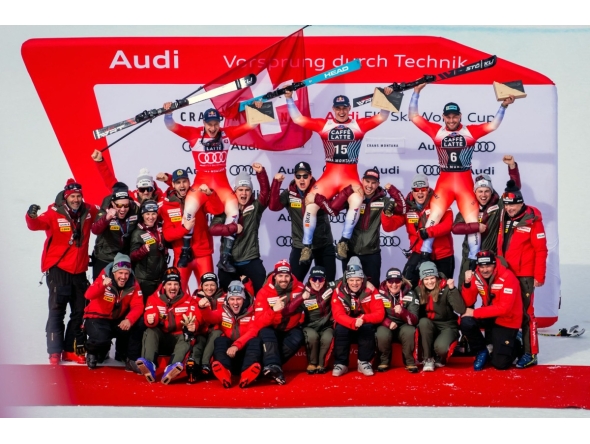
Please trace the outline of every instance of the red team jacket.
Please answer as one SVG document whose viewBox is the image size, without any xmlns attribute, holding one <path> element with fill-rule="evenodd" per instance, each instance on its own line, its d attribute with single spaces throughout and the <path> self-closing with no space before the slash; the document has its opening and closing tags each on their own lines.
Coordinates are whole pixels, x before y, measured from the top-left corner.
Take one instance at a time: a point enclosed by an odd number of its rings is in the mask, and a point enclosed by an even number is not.
<svg viewBox="0 0 590 444">
<path fill-rule="evenodd" d="M 91 226 L 99 210 L 99 206 L 82 203 L 79 211 L 82 211 L 81 220 L 80 238 L 76 240 L 72 239 L 74 227 L 73 223 L 64 207 L 63 191 L 56 196 L 56 202 L 48 207 L 46 211 L 33 218 L 26 215 L 27 227 L 33 231 L 45 230 L 46 236 L 41 262 L 41 271 L 45 272 L 57 264 L 60 269 L 72 274 L 84 273 L 88 270 L 89 257 L 88 255 Z"/>
<path fill-rule="evenodd" d="M 385 311 L 384 306 L 380 298 L 378 288 L 371 291 L 366 288 L 358 296 L 351 293 L 343 287 L 344 282 L 340 282 L 336 288 L 332 298 L 332 314 L 335 322 L 349 329 L 354 330 L 359 329 L 355 326 L 356 318 L 362 317 L 365 323 L 369 323 L 377 325 L 381 324 L 385 317 Z"/>
<path fill-rule="evenodd" d="M 503 256 L 507 262 L 509 267 L 517 277 L 532 277 L 541 284 L 545 283 L 546 265 L 548 253 L 547 244 L 541 213 L 537 208 L 531 206 L 527 206 L 525 213 L 519 220 L 506 248 L 503 248 L 504 240 L 504 231 L 507 214 L 504 210 L 500 219 L 500 229 L 498 237 L 497 251 L 498 256 Z"/>
<path fill-rule="evenodd" d="M 490 318 L 494 317 L 497 325 L 509 328 L 520 328 L 522 323 L 523 311 L 523 306 L 520 294 L 520 284 L 514 273 L 504 266 L 498 260 L 494 273 L 490 279 L 490 285 L 481 275 L 478 267 L 475 272 L 472 281 L 468 284 L 464 284 L 461 293 L 465 302 L 466 306 L 473 306 L 477 299 L 478 294 L 481 296 L 482 306 L 474 310 L 473 317 L 477 319 Z"/>
<path fill-rule="evenodd" d="M 168 196 L 163 201 L 158 213 L 163 222 L 163 232 L 165 240 L 171 243 L 174 253 L 175 260 L 180 257 L 184 236 L 189 234 L 182 224 L 182 217 L 184 210 L 184 201 L 181 201 L 173 190 L 169 190 Z M 213 192 L 206 201 L 204 205 L 196 212 L 191 246 L 194 257 L 203 257 L 213 254 L 213 240 L 208 228 L 207 213 L 212 214 L 219 214 L 224 212 L 224 206 L 215 192 Z"/>
<path fill-rule="evenodd" d="M 406 229 L 413 252 L 420 253 L 423 241 L 418 232 L 418 230 L 424 226 L 430 213 L 429 201 L 426 201 L 422 210 L 418 211 L 411 205 L 407 205 L 407 213 L 403 215 L 394 214 L 393 216 L 389 217 L 382 213 L 381 216 L 382 227 L 385 232 L 391 232 L 396 230 L 405 224 Z M 430 237 L 435 239 L 433 243 L 432 252 L 431 256 L 433 260 L 438 260 L 454 255 L 453 241 L 451 232 L 453 223 L 453 214 L 450 207 L 444 214 L 439 223 L 426 229 Z M 414 200 L 411 192 L 405 200 L 410 203 Z"/>
<path fill-rule="evenodd" d="M 274 273 L 271 273 L 265 284 L 259 291 L 256 296 L 256 313 L 258 317 L 265 326 L 271 326 L 276 329 L 282 331 L 288 331 L 302 323 L 304 318 L 304 314 L 300 299 L 298 299 L 302 294 L 304 290 L 304 285 L 297 280 L 292 274 L 292 290 L 289 298 L 285 300 L 285 307 L 282 311 L 274 312 L 273 307 L 277 300 L 284 295 L 280 295 L 274 285 Z"/>
<path fill-rule="evenodd" d="M 182 334 L 182 326 L 183 315 L 187 315 L 194 314 L 196 318 L 195 322 L 196 332 L 202 324 L 204 324 L 200 310 L 197 307 L 197 300 L 189 294 L 185 293 L 175 302 L 170 304 L 161 287 L 160 289 L 149 297 L 146 304 L 144 315 L 145 325 L 148 327 L 159 327 L 163 332 L 170 333 L 177 335 Z M 148 323 L 148 314 L 155 314 L 153 323 Z"/>
<path fill-rule="evenodd" d="M 103 287 L 103 277 L 108 276 L 112 278 L 111 270 L 113 264 L 109 264 L 87 290 L 84 297 L 89 301 L 84 313 L 84 318 L 94 318 L 115 320 L 119 319 L 123 316 L 133 324 L 140 318 L 144 310 L 143 298 L 141 290 L 138 283 L 133 274 L 131 274 L 124 289 L 118 291 L 113 282 L 107 287 Z"/>
</svg>

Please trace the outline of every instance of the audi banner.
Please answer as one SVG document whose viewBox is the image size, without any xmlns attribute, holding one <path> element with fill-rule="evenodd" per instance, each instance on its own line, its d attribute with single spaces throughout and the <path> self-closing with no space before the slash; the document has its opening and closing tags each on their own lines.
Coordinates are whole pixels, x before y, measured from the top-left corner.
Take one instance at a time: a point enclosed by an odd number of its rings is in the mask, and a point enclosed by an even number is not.
<svg viewBox="0 0 590 444">
<path fill-rule="evenodd" d="M 113 134 L 104 139 L 94 140 L 92 130 L 131 118 L 143 111 L 161 107 L 166 102 L 182 98 L 278 41 L 275 37 L 215 37 L 167 38 L 97 38 L 33 39 L 22 44 L 22 56 L 54 131 L 76 180 L 84 185 L 86 201 L 99 203 L 108 192 L 90 156 L 93 150 L 105 148 L 129 130 Z M 430 84 L 421 93 L 419 112 L 428 120 L 442 124 L 442 109 L 447 102 L 457 102 L 460 106 L 464 125 L 491 121 L 499 108 L 492 83 L 522 80 L 527 96 L 509 107 L 500 128 L 477 142 L 473 156 L 473 174 L 488 173 L 492 178 L 494 188 L 501 194 L 508 179 L 507 166 L 501 162 L 504 154 L 513 154 L 519 165 L 525 202 L 539 208 L 543 215 L 549 251 L 546 285 L 536 291 L 535 309 L 540 327 L 552 325 L 557 319 L 560 294 L 557 217 L 557 92 L 553 82 L 541 74 L 503 59 L 500 55 L 495 67 Z M 305 37 L 305 77 L 310 77 L 358 58 L 363 62 L 360 70 L 308 87 L 311 116 L 322 118 L 330 115 L 333 97 L 342 93 L 352 99 L 372 93 L 375 87 L 416 80 L 426 74 L 434 74 L 463 66 L 490 55 L 439 37 L 383 37 Z M 406 194 L 416 173 L 426 174 L 433 189 L 440 171 L 433 141 L 408 120 L 408 107 L 412 91 L 406 91 L 399 113 L 391 114 L 387 122 L 367 134 L 360 150 L 359 173 L 376 166 L 381 174 L 381 185 L 392 183 Z M 163 118 L 157 119 L 119 142 L 103 154 L 118 179 L 134 187 L 140 168 L 148 168 L 152 176 L 180 168 L 195 169 L 190 148 L 185 141 L 166 129 Z M 264 165 L 271 179 L 278 171 L 292 179 L 294 165 L 301 160 L 311 164 L 314 177 L 320 178 L 324 167 L 324 151 L 316 133 L 303 147 L 281 152 L 262 151 L 254 147 L 233 145 L 227 154 L 227 173 L 230 185 L 242 170 L 252 174 L 251 163 L 258 162 Z M 291 229 L 288 213 L 265 211 L 260 232 L 261 255 L 267 270 L 279 259 L 289 258 Z M 390 266 L 404 267 L 405 259 L 401 250 L 410 247 L 405 228 L 392 233 L 381 232 L 382 276 Z M 173 113 L 174 120 L 184 125 L 202 126 L 203 111 L 213 106 L 209 99 Z M 263 74 L 250 91 L 256 96 L 269 92 L 272 87 Z M 379 111 L 368 103 L 352 110 L 357 118 L 372 116 Z M 275 105 L 279 122 L 289 118 L 283 98 L 276 98 Z M 340 239 L 343 215 L 331 219 L 334 238 Z M 462 235 L 455 238 L 456 262 L 459 269 Z M 277 131 L 276 124 L 264 123 L 261 133 Z M 218 163 L 221 153 L 211 152 L 211 163 Z"/>
</svg>

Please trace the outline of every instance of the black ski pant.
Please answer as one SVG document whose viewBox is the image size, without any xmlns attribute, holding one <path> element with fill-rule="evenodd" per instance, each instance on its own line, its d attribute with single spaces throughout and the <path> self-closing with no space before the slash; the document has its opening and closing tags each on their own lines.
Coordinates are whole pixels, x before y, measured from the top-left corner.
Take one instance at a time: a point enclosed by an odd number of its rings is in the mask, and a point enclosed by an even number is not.
<svg viewBox="0 0 590 444">
<path fill-rule="evenodd" d="M 403 276 L 411 282 L 413 288 L 417 286 L 419 281 L 419 274 L 418 269 L 420 262 L 420 253 L 412 252 L 402 272 Z M 434 260 L 430 260 L 436 265 L 438 272 L 442 272 L 447 279 L 453 278 L 455 267 L 455 259 L 454 255 L 452 255 L 441 259 Z M 375 286 L 378 287 L 379 283 Z"/>
<path fill-rule="evenodd" d="M 287 331 L 277 330 L 267 327 L 260 330 L 258 337 L 262 340 L 263 356 L 263 366 L 274 365 L 281 366 L 294 356 L 302 345 L 304 341 L 303 332 L 299 326 Z"/>
<path fill-rule="evenodd" d="M 312 258 L 315 266 L 321 266 L 325 268 L 326 272 L 326 278 L 328 282 L 334 281 L 336 273 L 336 266 L 335 249 L 333 244 L 329 244 L 320 248 L 316 248 L 312 250 Z M 300 282 L 303 282 L 312 265 L 311 262 L 306 264 L 300 264 L 299 261 L 302 249 L 300 248 L 292 247 L 289 259 L 292 272 Z"/>
<path fill-rule="evenodd" d="M 227 350 L 231 347 L 234 341 L 224 336 L 222 336 L 215 339 L 213 356 L 215 360 L 220 362 L 225 368 L 230 370 L 232 374 L 239 375 L 253 364 L 262 362 L 262 349 L 261 340 L 257 337 L 250 339 L 241 350 L 236 353 L 234 358 L 230 358 L 227 354 Z"/>
<path fill-rule="evenodd" d="M 519 329 L 511 328 L 500 326 L 495 323 L 493 318 L 485 319 L 476 319 L 472 317 L 462 317 L 460 327 L 462 334 L 466 336 L 472 351 L 477 353 L 485 348 L 489 342 L 494 347 L 491 356 L 491 363 L 493 367 L 499 370 L 505 370 L 510 368 L 513 362 L 521 353 L 521 348 L 520 343 L 516 339 Z M 481 329 L 485 329 L 486 333 L 486 337 L 481 333 Z"/>
<path fill-rule="evenodd" d="M 71 274 L 55 266 L 49 269 L 46 282 L 49 290 L 48 306 L 49 310 L 46 326 L 47 350 L 48 354 L 74 351 L 74 340 L 78 344 L 83 344 L 85 340 L 85 334 L 82 327 L 84 310 L 86 303 L 84 296 L 89 284 L 85 273 Z M 68 304 L 70 308 L 70 318 L 65 328 L 64 321 Z"/>
<path fill-rule="evenodd" d="M 348 366 L 349 362 L 350 347 L 352 342 L 355 341 L 358 343 L 358 360 L 363 361 L 371 361 L 375 353 L 376 346 L 375 335 L 376 328 L 374 324 L 365 323 L 357 330 L 353 330 L 336 323 L 334 334 L 334 355 L 335 359 L 334 364 L 340 364 Z"/>
<path fill-rule="evenodd" d="M 366 276 L 368 281 L 372 283 L 376 287 L 374 288 L 379 288 L 380 284 L 380 275 L 382 260 L 380 251 L 375 253 L 363 255 L 357 255 L 353 252 L 349 251 L 348 258 L 344 261 L 342 261 L 342 271 L 344 276 L 346 276 L 346 268 L 351 257 L 357 256 L 360 260 L 364 275 Z"/>
<path fill-rule="evenodd" d="M 266 278 L 266 271 L 263 265 L 263 261 L 259 258 L 250 260 L 247 264 L 239 265 L 233 264 L 236 270 L 236 273 L 228 273 L 219 268 L 218 269 L 218 274 L 220 287 L 227 291 L 227 288 L 231 281 L 236 280 L 240 280 L 240 276 L 244 275 L 251 279 L 256 294 L 263 286 Z"/>
<path fill-rule="evenodd" d="M 93 253 L 92 257 L 93 281 L 97 279 L 97 278 L 105 267 L 113 261 L 106 262 L 96 258 Z"/>
<path fill-rule="evenodd" d="M 124 363 L 126 358 L 134 361 L 141 357 L 143 338 L 145 333 L 148 328 L 145 324 L 144 318 L 142 315 L 137 322 L 133 324 L 129 332 L 128 346 L 126 353 L 122 355 L 117 351 L 115 355 L 115 359 Z"/>
<path fill-rule="evenodd" d="M 116 320 L 92 318 L 87 318 L 84 325 L 88 336 L 86 343 L 87 353 L 96 356 L 99 362 L 102 362 L 108 355 L 111 345 L 111 340 L 116 339 L 115 347 L 116 355 L 122 360 L 126 359 L 130 333 L 130 330 L 121 330 L 118 326 L 120 322 L 124 320 L 124 318 Z"/>
</svg>

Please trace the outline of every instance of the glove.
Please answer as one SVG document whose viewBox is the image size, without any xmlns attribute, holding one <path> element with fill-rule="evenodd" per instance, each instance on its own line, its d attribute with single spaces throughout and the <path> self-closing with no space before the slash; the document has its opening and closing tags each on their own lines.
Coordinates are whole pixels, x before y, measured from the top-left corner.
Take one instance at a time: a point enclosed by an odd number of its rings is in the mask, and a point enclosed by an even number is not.
<svg viewBox="0 0 590 444">
<path fill-rule="evenodd" d="M 429 237 L 429 235 L 425 228 L 421 228 L 420 230 L 419 228 L 419 233 L 420 237 L 424 240 L 427 240 Z"/>
<path fill-rule="evenodd" d="M 391 217 L 393 214 L 396 203 L 395 201 L 391 200 L 384 210 L 384 214 L 388 217 Z"/>
<path fill-rule="evenodd" d="M 79 342 L 77 338 L 74 341 L 74 350 L 76 354 L 76 355 L 81 356 L 85 355 L 86 352 L 84 340 L 80 341 Z"/>
<path fill-rule="evenodd" d="M 34 204 L 32 206 L 31 204 L 27 212 L 27 215 L 32 218 L 36 218 L 38 211 L 42 208 L 38 205 Z"/>
</svg>

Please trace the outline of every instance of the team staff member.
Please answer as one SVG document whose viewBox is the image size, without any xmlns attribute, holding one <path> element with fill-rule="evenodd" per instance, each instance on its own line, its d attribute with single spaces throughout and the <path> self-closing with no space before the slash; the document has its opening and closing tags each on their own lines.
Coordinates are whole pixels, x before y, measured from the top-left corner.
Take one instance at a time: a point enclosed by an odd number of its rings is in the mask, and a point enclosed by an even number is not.
<svg viewBox="0 0 590 444">
<path fill-rule="evenodd" d="M 461 213 L 458 213 L 453 224 L 452 233 L 456 235 L 465 235 L 465 239 L 462 246 L 462 257 L 461 266 L 459 274 L 459 288 L 462 288 L 464 280 L 465 272 L 470 269 L 471 261 L 469 258 L 469 249 L 467 235 L 474 233 L 479 233 L 481 237 L 481 250 L 491 251 L 495 253 L 497 250 L 497 239 L 499 228 L 499 218 L 504 205 L 499 195 L 493 188 L 490 176 L 486 174 L 480 174 L 475 177 L 474 193 L 479 204 L 479 215 L 477 223 L 466 223 Z M 508 171 L 510 179 L 514 180 L 517 186 L 520 187 L 520 176 L 517 164 L 512 155 L 505 155 L 502 161 L 508 165 Z"/>
<path fill-rule="evenodd" d="M 200 186 L 199 192 L 209 196 L 203 205 L 189 221 L 183 222 L 185 199 L 190 187 L 187 171 L 178 168 L 172 174 L 172 187 L 166 191 L 167 196 L 160 207 L 159 215 L 163 223 L 162 227 L 164 239 L 171 244 L 174 255 L 174 266 L 179 269 L 181 276 L 181 284 L 183 289 L 188 290 L 190 277 L 194 273 L 196 279 L 208 272 L 213 272 L 213 240 L 208 228 L 207 213 L 216 214 L 223 211 L 223 206 L 214 190 L 210 190 L 205 184 Z M 192 237 L 190 251 L 182 254 L 184 243 L 183 238 L 195 227 Z"/>
<path fill-rule="evenodd" d="M 440 173 L 434 192 L 436 198 L 431 204 L 431 211 L 425 226 L 429 228 L 439 223 L 452 203 L 456 201 L 459 210 L 467 223 L 476 223 L 478 219 L 478 209 L 473 191 L 473 180 L 471 174 L 471 160 L 476 141 L 487 134 L 497 129 L 501 123 L 506 109 L 510 104 L 514 103 L 515 97 L 511 96 L 503 101 L 493 121 L 481 124 L 462 126 L 461 121 L 461 112 L 459 106 L 455 103 L 447 103 L 443 110 L 443 126 L 429 121 L 418 113 L 418 103 L 420 92 L 427 84 L 423 84 L 414 88 L 409 108 L 408 117 L 419 129 L 431 137 L 436 147 L 439 161 Z M 469 258 L 475 261 L 475 256 L 480 247 L 480 239 L 477 233 L 468 234 Z M 424 260 L 431 260 L 430 254 L 433 253 L 433 238 L 426 239 L 421 248 Z"/>
<path fill-rule="evenodd" d="M 332 375 L 338 377 L 348 372 L 348 367 L 351 341 L 356 339 L 358 343 L 358 371 L 367 377 L 374 374 L 372 368 L 371 361 L 375 353 L 375 337 L 376 327 L 381 324 L 385 316 L 384 306 L 379 297 L 379 292 L 376 288 L 369 289 L 359 258 L 353 257 L 349 261 L 345 278 L 337 286 L 332 298 L 332 311 L 335 323 L 334 340 L 334 351 L 335 363 Z"/>
<path fill-rule="evenodd" d="M 262 342 L 263 348 L 263 374 L 281 385 L 286 383 L 282 370 L 282 365 L 295 355 L 303 343 L 303 333 L 300 326 L 303 316 L 300 297 L 304 291 L 304 287 L 292 274 L 290 264 L 284 259 L 275 264 L 274 271 L 269 276 L 265 284 L 256 295 L 256 313 L 263 327 L 258 335 Z"/>
<path fill-rule="evenodd" d="M 418 324 L 419 306 L 419 301 L 416 295 L 412 290 L 411 284 L 408 280 L 404 279 L 400 270 L 396 268 L 390 268 L 386 275 L 386 280 L 382 282 L 379 288 L 380 298 L 383 303 L 385 311 L 385 317 L 381 325 L 377 327 L 376 336 L 378 349 L 380 353 L 380 363 L 376 369 L 382 373 L 389 368 L 391 362 L 392 344 L 394 340 L 402 345 L 403 356 L 406 370 L 412 373 L 417 373 L 418 369 L 414 357 L 416 324 Z"/>
<path fill-rule="evenodd" d="M 421 245 L 427 239 L 434 239 L 431 256 L 432 260 L 436 265 L 438 270 L 451 279 L 454 273 L 455 263 L 453 241 L 451 233 L 453 219 L 452 210 L 447 208 L 443 217 L 437 225 L 426 228 L 426 224 L 431 210 L 431 204 L 434 193 L 429 186 L 428 178 L 422 174 L 416 174 L 412 181 L 412 190 L 406 197 L 407 212 L 403 215 L 388 215 L 385 211 L 381 217 L 383 230 L 387 232 L 394 231 L 405 225 L 409 239 L 411 253 L 403 271 L 403 276 L 411 282 L 413 287 L 417 285 L 419 280 L 418 269 L 421 259 Z"/>
<path fill-rule="evenodd" d="M 303 304 L 305 317 L 302 325 L 306 346 L 308 364 L 307 369 L 307 374 L 313 374 L 317 373 L 322 374 L 326 372 L 326 366 L 333 338 L 333 320 L 331 306 L 331 297 L 333 290 L 328 284 L 326 272 L 324 268 L 319 266 L 315 266 L 311 269 L 308 282 L 302 295 L 296 299 L 293 303 Z"/>
<path fill-rule="evenodd" d="M 97 236 L 93 253 L 93 279 L 95 280 L 101 272 L 108 264 L 112 262 L 117 253 L 129 254 L 131 233 L 137 225 L 138 221 L 139 208 L 130 197 L 128 187 L 124 183 L 118 182 L 112 187 L 112 194 L 106 197 L 103 201 L 101 208 L 92 225 L 92 233 Z"/>
<path fill-rule="evenodd" d="M 157 202 L 153 200 L 144 200 L 140 207 L 140 221 L 131 236 L 131 252 L 130 256 L 134 269 L 135 276 L 139 284 L 146 302 L 148 297 L 154 293 L 161 284 L 163 275 L 166 269 L 168 253 L 168 249 L 162 233 L 162 223 L 158 219 L 158 212 L 159 208 Z"/>
<path fill-rule="evenodd" d="M 199 374 L 206 376 L 210 375 L 212 371 L 210 363 L 214 350 L 214 342 L 221 335 L 221 331 L 218 325 L 203 322 L 196 333 L 195 342 L 191 356 L 187 361 L 187 373 L 189 376 L 189 382 L 195 382 Z M 227 294 L 223 289 L 219 287 L 217 276 L 213 272 L 204 274 L 200 279 L 201 287 L 192 294 L 198 301 L 204 297 L 209 301 L 209 305 L 213 311 L 220 309 L 226 300 Z M 240 280 L 244 284 L 246 289 L 249 294 L 254 294 L 252 283 L 246 276 L 241 276 Z"/>
<path fill-rule="evenodd" d="M 348 245 L 348 256 L 342 261 L 343 273 L 345 273 L 348 260 L 355 255 L 360 259 L 364 273 L 367 275 L 367 279 L 376 287 L 380 286 L 381 256 L 380 240 L 381 222 L 381 214 L 401 215 L 405 214 L 406 206 L 404 198 L 400 191 L 393 185 L 387 184 L 384 190 L 379 184 L 380 176 L 378 168 L 365 170 L 362 180 L 363 201 L 360 208 L 360 217 L 352 232 L 352 236 Z M 355 192 L 352 186 L 348 186 L 328 203 L 334 215 L 338 214 L 347 204 L 349 197 Z"/>
<path fill-rule="evenodd" d="M 219 326 L 224 335 L 215 340 L 214 356 L 215 360 L 212 365 L 213 373 L 226 389 L 232 386 L 232 373 L 241 375 L 239 384 L 240 388 L 245 388 L 257 378 L 261 371 L 262 349 L 261 340 L 257 335 L 260 329 L 260 324 L 256 318 L 260 315 L 255 310 L 253 296 L 247 292 L 243 284 L 239 281 L 231 281 L 225 301 L 217 310 L 212 311 L 209 299 L 203 298 L 199 301 L 198 305 L 206 322 Z"/>
<path fill-rule="evenodd" d="M 298 280 L 303 282 L 311 266 L 312 258 L 316 266 L 322 266 L 326 271 L 326 276 L 329 282 L 335 280 L 336 271 L 334 241 L 331 230 L 329 215 L 331 210 L 325 206 L 325 201 L 321 195 L 315 194 L 315 203 L 321 207 L 317 215 L 317 224 L 313 234 L 312 245 L 303 245 L 303 219 L 306 209 L 306 198 L 316 182 L 312 175 L 311 167 L 308 163 L 303 161 L 297 163 L 295 167 L 295 177 L 284 191 L 280 192 L 281 185 L 285 178 L 283 174 L 277 173 L 272 181 L 269 207 L 270 211 L 279 211 L 286 207 L 291 221 L 291 232 L 292 244 L 289 259 L 293 273 Z"/>
<path fill-rule="evenodd" d="M 459 336 L 457 312 L 460 316 L 465 313 L 466 307 L 459 291 L 455 286 L 453 279 L 447 279 L 438 272 L 436 265 L 432 262 L 427 261 L 420 264 L 419 270 L 420 276 L 420 283 L 414 290 L 418 297 L 420 303 L 418 327 L 423 354 L 424 364 L 423 371 L 434 371 L 436 367 L 446 366 L 447 358 L 452 352 L 451 345 L 458 340 Z"/>
<path fill-rule="evenodd" d="M 141 357 L 136 361 L 136 365 L 149 382 L 155 382 L 156 367 L 155 363 L 159 354 L 170 354 L 169 362 L 160 381 L 164 384 L 168 384 L 181 373 L 184 367 L 182 363 L 190 347 L 190 339 L 202 321 L 194 299 L 182 289 L 179 270 L 174 267 L 166 268 L 159 291 L 149 296 L 145 309 L 143 318 L 147 329 L 144 335 Z"/>
<path fill-rule="evenodd" d="M 537 355 L 539 351 L 537 328 L 534 312 L 534 289 L 545 284 L 547 258 L 548 254 L 546 236 L 541 213 L 537 208 L 524 204 L 524 199 L 520 190 L 513 181 L 508 181 L 506 189 L 502 196 L 504 208 L 500 216 L 500 232 L 498 236 L 497 254 L 505 259 L 510 269 L 517 277 L 520 283 L 523 312 L 522 330 L 524 353 L 517 363 L 516 368 L 526 368 L 537 364 Z"/>
<path fill-rule="evenodd" d="M 59 192 L 53 204 L 48 206 L 47 210 L 38 216 L 39 206 L 34 204 L 30 206 L 25 217 L 28 228 L 32 231 L 44 230 L 46 235 L 41 262 L 41 270 L 47 277 L 47 285 L 49 289 L 49 314 L 46 326 L 47 348 L 50 364 L 57 365 L 61 359 L 85 364 L 85 335 L 82 329 L 82 321 L 85 302 L 84 294 L 89 285 L 85 274 L 88 268 L 88 254 L 91 225 L 99 210 L 98 206 L 88 204 L 83 201 L 82 186 L 69 178 L 63 191 Z M 70 308 L 70 318 L 65 329 L 64 320 L 68 304 Z"/>
<path fill-rule="evenodd" d="M 366 133 L 386 121 L 390 111 L 384 110 L 372 117 L 368 118 L 355 119 L 350 116 L 351 105 L 348 97 L 341 95 L 335 97 L 333 101 L 333 117 L 312 119 L 302 115 L 292 99 L 292 91 L 286 91 L 285 96 L 289 114 L 294 123 L 319 134 L 324 146 L 326 166 L 321 178 L 312 187 L 313 192 L 330 199 L 338 192 L 349 186 L 360 192 L 349 195 L 349 207 L 346 215 L 341 238 L 337 247 L 337 258 L 344 261 L 347 257 L 348 243 L 352 235 L 352 231 L 358 220 L 358 216 L 362 200 L 362 192 L 358 175 L 357 167 L 362 141 Z M 317 225 L 317 214 L 320 208 L 309 195 L 304 217 L 302 245 L 312 245 L 314 233 Z M 387 86 L 384 94 L 390 94 L 393 90 Z"/>
<path fill-rule="evenodd" d="M 165 194 L 156 184 L 146 168 L 142 168 L 136 181 L 136 189 L 129 193 L 132 200 L 139 206 L 144 200 L 153 200 L 160 202 L 165 198 Z M 108 188 L 112 188 L 118 181 L 113 172 L 106 162 L 104 162 L 102 154 L 100 150 L 94 150 L 91 156 L 94 161 L 105 184 Z"/>
<path fill-rule="evenodd" d="M 86 342 L 87 355 L 86 360 L 89 369 L 94 369 L 108 357 L 112 339 L 116 337 L 116 356 L 126 362 L 130 330 L 143 314 L 144 308 L 142 292 L 132 270 L 130 258 L 122 253 L 117 253 L 112 263 L 103 269 L 98 277 L 85 293 L 85 297 L 89 302 L 84 312 L 84 323 L 88 338 Z"/>
<path fill-rule="evenodd" d="M 474 364 L 474 371 L 482 370 L 489 358 L 494 367 L 499 370 L 504 370 L 510 368 L 514 359 L 518 356 L 517 335 L 523 319 L 522 301 L 519 295 L 520 285 L 515 275 L 507 268 L 497 261 L 494 252 L 483 250 L 477 254 L 477 266 L 475 271 L 467 270 L 465 274 L 465 281 L 461 293 L 466 305 L 472 307 L 480 294 L 482 303 L 480 308 L 467 308 L 461 319 L 460 327 L 462 334 L 466 336 L 472 351 L 476 353 L 476 358 Z M 492 344 L 492 351 L 490 355 L 486 344 Z M 485 340 L 480 329 L 485 329 L 486 333 Z"/>
<path fill-rule="evenodd" d="M 221 287 L 225 289 L 231 280 L 238 280 L 241 275 L 249 276 L 253 283 L 255 294 L 263 286 L 266 274 L 260 255 L 259 239 L 258 235 L 262 214 L 267 207 L 270 199 L 270 189 L 268 176 L 263 166 L 257 162 L 252 164 L 260 186 L 260 192 L 257 200 L 254 195 L 252 181 L 248 173 L 240 173 L 235 179 L 235 193 L 239 206 L 238 215 L 236 221 L 229 224 L 225 223 L 225 213 L 217 214 L 211 222 L 210 231 L 213 236 L 222 236 L 226 238 L 222 243 L 221 259 L 218 265 L 218 274 Z"/>
</svg>

